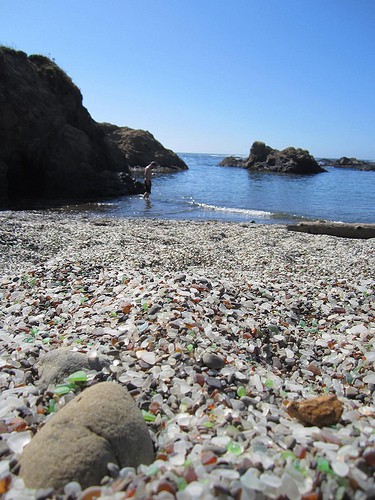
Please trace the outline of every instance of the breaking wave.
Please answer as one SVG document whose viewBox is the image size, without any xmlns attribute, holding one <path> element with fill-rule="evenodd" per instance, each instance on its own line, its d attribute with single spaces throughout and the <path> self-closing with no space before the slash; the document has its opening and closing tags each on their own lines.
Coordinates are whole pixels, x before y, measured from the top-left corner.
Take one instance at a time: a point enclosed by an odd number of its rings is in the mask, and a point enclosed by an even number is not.
<svg viewBox="0 0 375 500">
<path fill-rule="evenodd" d="M 238 208 L 226 207 L 219 206 L 196 202 L 195 200 L 189 202 L 191 205 L 198 206 L 203 209 L 207 210 L 223 212 L 231 213 L 235 213 L 245 215 L 251 217 L 268 217 L 275 216 L 276 214 L 266 211 L 254 210 Z"/>
</svg>

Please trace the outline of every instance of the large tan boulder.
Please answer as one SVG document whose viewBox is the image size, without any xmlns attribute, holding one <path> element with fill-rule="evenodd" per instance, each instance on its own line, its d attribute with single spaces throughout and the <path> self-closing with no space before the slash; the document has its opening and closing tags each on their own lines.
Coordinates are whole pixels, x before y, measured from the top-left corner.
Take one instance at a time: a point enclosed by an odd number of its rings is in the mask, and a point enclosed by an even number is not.
<svg viewBox="0 0 375 500">
<path fill-rule="evenodd" d="M 20 475 L 24 480 L 26 486 L 30 488 L 41 488 L 52 487 L 61 492 L 66 483 L 73 481 L 79 482 L 83 488 L 98 484 L 107 473 L 107 466 L 109 462 L 117 464 L 120 468 L 128 466 L 135 467 L 141 464 L 151 464 L 154 459 L 153 444 L 146 425 L 140 412 L 126 389 L 113 382 L 102 382 L 85 390 L 50 419 L 25 448 L 20 459 Z"/>
</svg>

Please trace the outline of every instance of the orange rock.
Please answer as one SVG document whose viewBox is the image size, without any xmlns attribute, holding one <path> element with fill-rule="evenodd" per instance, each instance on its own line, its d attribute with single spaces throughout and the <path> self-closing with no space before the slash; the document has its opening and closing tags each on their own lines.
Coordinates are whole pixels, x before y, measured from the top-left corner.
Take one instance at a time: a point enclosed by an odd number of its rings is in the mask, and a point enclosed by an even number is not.
<svg viewBox="0 0 375 500">
<path fill-rule="evenodd" d="M 9 474 L 6 475 L 1 477 L 0 480 L 0 495 L 2 495 L 8 491 L 10 487 L 11 483 L 11 475 Z"/>
<path fill-rule="evenodd" d="M 173 495 L 175 494 L 177 489 L 175 485 L 173 485 L 170 481 L 166 480 L 164 481 L 162 481 L 158 484 L 156 492 L 158 493 L 165 492 L 163 491 L 171 493 Z"/>
<path fill-rule="evenodd" d="M 338 400 L 336 395 L 326 395 L 307 400 L 300 402 L 286 402 L 287 407 L 286 409 L 289 415 L 296 418 L 301 422 L 305 424 L 321 427 L 325 426 L 334 425 L 338 423 L 341 417 L 343 410 L 343 404 Z"/>
<path fill-rule="evenodd" d="M 27 425 L 25 421 L 25 420 L 20 417 L 13 417 L 8 424 L 8 432 L 12 432 L 14 431 L 19 432 L 24 431 Z"/>
<path fill-rule="evenodd" d="M 79 500 L 96 500 L 94 499 L 100 498 L 102 491 L 100 487 L 98 486 L 91 486 L 82 491 L 79 497 Z"/>
<path fill-rule="evenodd" d="M 320 500 L 321 498 L 321 494 L 313 491 L 313 492 L 306 493 L 301 496 L 301 500 Z"/>
</svg>

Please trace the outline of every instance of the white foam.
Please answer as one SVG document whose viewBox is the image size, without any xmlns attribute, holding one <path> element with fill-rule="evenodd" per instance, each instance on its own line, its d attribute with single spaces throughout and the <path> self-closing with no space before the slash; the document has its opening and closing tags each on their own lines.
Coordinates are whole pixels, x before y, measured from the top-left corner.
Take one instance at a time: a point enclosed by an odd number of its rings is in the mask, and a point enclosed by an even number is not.
<svg viewBox="0 0 375 500">
<path fill-rule="evenodd" d="M 239 213 L 250 216 L 258 216 L 263 217 L 272 215 L 272 212 L 245 209 L 228 207 L 224 207 L 195 202 L 196 201 L 192 201 L 188 203 L 201 207 L 206 210 L 218 211 L 222 212 L 235 213 Z"/>
</svg>

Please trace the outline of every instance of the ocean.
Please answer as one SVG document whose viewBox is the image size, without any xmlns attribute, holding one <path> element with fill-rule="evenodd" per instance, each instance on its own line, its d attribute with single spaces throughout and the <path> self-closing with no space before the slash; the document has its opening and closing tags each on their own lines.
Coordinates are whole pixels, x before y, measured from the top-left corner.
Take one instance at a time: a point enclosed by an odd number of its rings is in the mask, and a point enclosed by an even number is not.
<svg viewBox="0 0 375 500">
<path fill-rule="evenodd" d="M 178 153 L 189 167 L 186 171 L 153 176 L 151 199 L 147 201 L 141 196 L 126 196 L 106 202 L 64 207 L 66 211 L 85 211 L 88 215 L 95 216 L 202 220 L 213 220 L 235 222 L 251 222 L 267 224 L 282 224 L 293 223 L 304 220 L 322 220 L 363 223 L 375 223 L 375 172 L 333 167 L 325 167 L 328 172 L 307 176 L 254 172 L 236 167 L 219 167 L 219 163 L 227 155 Z"/>
<path fill-rule="evenodd" d="M 289 224 L 305 220 L 322 220 L 348 222 L 375 223 L 375 172 L 333 167 L 325 167 L 328 172 L 312 175 L 289 175 L 266 172 L 253 172 L 237 167 L 220 167 L 219 163 L 226 155 L 212 154 L 178 153 L 188 166 L 189 170 L 164 174 L 157 174 L 153 176 L 151 200 L 147 201 L 141 195 L 127 196 L 95 203 L 68 205 L 58 208 L 48 209 L 43 202 L 34 203 L 32 208 L 36 210 L 59 212 L 72 214 L 79 213 L 92 217 L 116 217 L 170 219 L 213 220 L 232 222 L 253 222 L 263 224 Z"/>
</svg>

